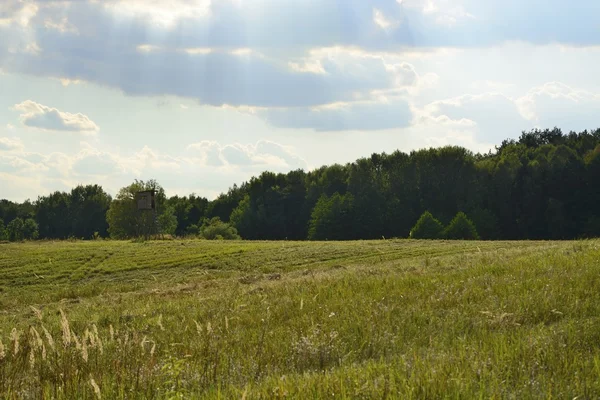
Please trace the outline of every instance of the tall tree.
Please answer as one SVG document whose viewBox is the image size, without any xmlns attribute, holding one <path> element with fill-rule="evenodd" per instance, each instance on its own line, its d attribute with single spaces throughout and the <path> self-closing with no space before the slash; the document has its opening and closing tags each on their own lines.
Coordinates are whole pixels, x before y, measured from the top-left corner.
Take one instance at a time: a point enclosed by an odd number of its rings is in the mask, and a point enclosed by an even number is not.
<svg viewBox="0 0 600 400">
<path fill-rule="evenodd" d="M 164 189 L 160 186 L 156 180 L 150 180 L 145 182 L 141 180 L 137 180 L 128 186 L 121 189 L 111 204 L 107 214 L 108 230 L 112 238 L 121 239 L 145 236 L 160 233 L 158 220 L 169 219 L 166 215 L 174 213 L 172 208 L 166 207 L 167 200 Z M 136 196 L 141 191 L 155 190 L 156 211 L 146 210 L 139 210 L 136 200 Z"/>
<path fill-rule="evenodd" d="M 84 186 L 80 185 L 73 189 L 70 194 L 70 200 L 69 204 L 71 224 L 71 235 L 78 238 L 91 239 L 96 233 L 102 237 L 108 236 L 108 225 L 106 215 L 112 201 L 111 196 L 106 193 L 100 185 L 90 185 Z"/>
</svg>

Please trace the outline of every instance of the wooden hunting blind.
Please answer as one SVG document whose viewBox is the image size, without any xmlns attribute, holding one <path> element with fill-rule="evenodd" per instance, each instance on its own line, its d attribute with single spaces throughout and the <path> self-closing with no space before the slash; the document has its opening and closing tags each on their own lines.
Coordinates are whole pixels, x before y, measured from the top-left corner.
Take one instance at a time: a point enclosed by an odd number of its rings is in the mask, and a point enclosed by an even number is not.
<svg viewBox="0 0 600 400">
<path fill-rule="evenodd" d="M 136 197 L 137 205 L 138 210 L 155 210 L 156 207 L 155 202 L 155 196 L 156 190 L 150 190 L 138 192 Z"/>
</svg>

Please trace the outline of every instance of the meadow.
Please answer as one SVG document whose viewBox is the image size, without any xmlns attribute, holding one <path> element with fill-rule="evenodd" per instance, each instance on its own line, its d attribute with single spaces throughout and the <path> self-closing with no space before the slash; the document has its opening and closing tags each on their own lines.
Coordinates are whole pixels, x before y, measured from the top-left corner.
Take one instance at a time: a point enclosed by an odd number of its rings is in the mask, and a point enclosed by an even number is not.
<svg viewBox="0 0 600 400">
<path fill-rule="evenodd" d="M 178 240 L 141 242 L 115 241 L 0 243 L 0 399 L 221 398 L 262 399 L 279 398 L 364 398 L 440 399 L 503 398 L 600 398 L 600 241 L 552 242 L 483 242 L 392 240 L 353 242 L 275 242 Z"/>
</svg>

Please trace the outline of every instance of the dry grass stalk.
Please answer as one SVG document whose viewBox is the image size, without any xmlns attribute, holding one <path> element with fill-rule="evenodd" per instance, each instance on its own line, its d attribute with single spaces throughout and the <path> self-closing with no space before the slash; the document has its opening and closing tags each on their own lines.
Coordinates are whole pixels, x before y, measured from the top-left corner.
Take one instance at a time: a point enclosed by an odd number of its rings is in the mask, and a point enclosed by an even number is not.
<svg viewBox="0 0 600 400">
<path fill-rule="evenodd" d="M 41 310 L 40 310 L 33 306 L 30 306 L 30 308 L 33 312 L 34 314 L 38 319 L 38 320 L 42 321 L 43 316 L 42 315 Z"/>
<path fill-rule="evenodd" d="M 3 360 L 5 358 L 6 354 L 4 345 L 1 339 L 0 340 L 0 360 Z"/>
<path fill-rule="evenodd" d="M 42 325 L 42 328 L 47 341 L 51 349 L 54 350 L 55 348 L 55 346 L 53 338 L 49 331 L 48 331 L 44 325 Z"/>
<path fill-rule="evenodd" d="M 142 350 L 142 355 L 146 354 L 145 353 L 145 349 L 144 345 L 148 342 L 147 340 L 147 336 L 144 336 L 141 342 L 140 341 L 140 346 Z"/>
<path fill-rule="evenodd" d="M 70 345 L 71 343 L 71 332 L 68 320 L 63 310 L 62 309 L 60 310 L 61 316 L 61 324 L 63 336 L 63 345 L 66 347 Z"/>
<path fill-rule="evenodd" d="M 92 326 L 93 334 L 95 337 L 95 342 L 99 350 L 100 354 L 103 354 L 103 344 L 98 332 L 97 326 L 94 323 Z"/>
<path fill-rule="evenodd" d="M 30 328 L 30 333 L 33 340 L 31 342 L 35 345 L 33 346 L 37 351 L 37 349 L 41 349 L 43 346 L 43 341 L 41 337 L 37 331 L 32 325 Z"/>
<path fill-rule="evenodd" d="M 32 337 L 32 341 L 36 350 L 41 350 L 42 359 L 45 360 L 46 358 L 46 348 L 43 341 L 41 336 L 36 329 L 32 326 L 31 328 L 30 326 L 30 333 Z"/>
<path fill-rule="evenodd" d="M 91 375 L 90 378 L 90 383 L 92 387 L 97 398 L 97 399 L 101 399 L 101 393 L 100 389 L 98 385 L 95 381 Z"/>
<path fill-rule="evenodd" d="M 77 350 L 81 350 L 81 343 L 79 339 L 73 330 L 71 330 L 71 336 L 75 345 L 75 346 Z"/>
<path fill-rule="evenodd" d="M 87 331 L 86 329 L 86 333 L 83 338 L 81 346 L 81 355 L 83 360 L 87 363 L 88 359 L 88 348 L 87 341 L 88 343 L 87 336 Z"/>
<path fill-rule="evenodd" d="M 18 354 L 19 350 L 19 340 L 20 334 L 17 330 L 16 328 L 13 328 L 11 332 L 11 339 L 13 342 L 13 356 L 15 356 Z"/>
</svg>

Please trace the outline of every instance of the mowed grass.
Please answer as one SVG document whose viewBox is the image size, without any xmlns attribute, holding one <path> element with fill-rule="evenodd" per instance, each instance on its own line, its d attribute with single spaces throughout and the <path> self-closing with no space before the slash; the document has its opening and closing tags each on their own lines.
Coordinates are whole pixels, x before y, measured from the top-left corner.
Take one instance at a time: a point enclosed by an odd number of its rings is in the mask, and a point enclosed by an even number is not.
<svg viewBox="0 0 600 400">
<path fill-rule="evenodd" d="M 169 241 L 138 243 L 109 241 L 0 244 L 0 393 L 2 398 L 110 399 L 115 398 L 404 398 L 517 398 L 600 398 L 600 241 L 558 242 L 460 242 L 387 240 L 359 242 L 241 242 Z"/>
</svg>

